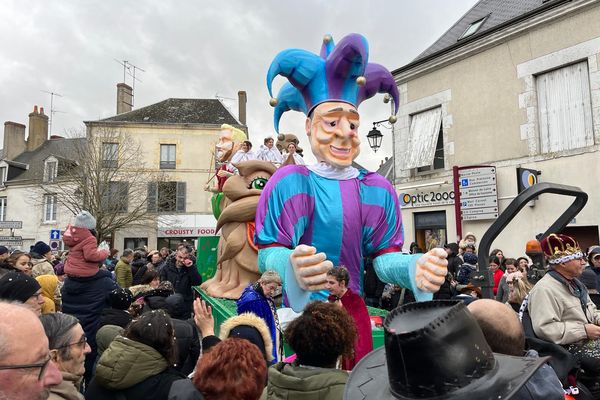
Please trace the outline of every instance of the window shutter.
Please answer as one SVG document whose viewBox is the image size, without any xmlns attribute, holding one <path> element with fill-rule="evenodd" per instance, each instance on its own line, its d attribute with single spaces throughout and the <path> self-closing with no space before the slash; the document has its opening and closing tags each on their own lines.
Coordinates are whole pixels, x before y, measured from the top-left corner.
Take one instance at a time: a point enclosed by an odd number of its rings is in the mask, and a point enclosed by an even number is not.
<svg viewBox="0 0 600 400">
<path fill-rule="evenodd" d="M 147 208 L 148 212 L 156 212 L 157 208 L 158 186 L 156 182 L 149 182 L 147 188 Z"/>
<path fill-rule="evenodd" d="M 176 212 L 185 212 L 186 210 L 186 182 L 177 182 L 176 193 Z"/>
<path fill-rule="evenodd" d="M 411 120 L 410 128 L 406 137 L 402 139 L 403 147 L 405 152 L 403 159 L 404 162 L 403 169 L 409 169 L 421 167 L 433 164 L 437 144 L 442 121 L 441 110 L 440 106 L 435 108 L 412 115 Z"/>
</svg>

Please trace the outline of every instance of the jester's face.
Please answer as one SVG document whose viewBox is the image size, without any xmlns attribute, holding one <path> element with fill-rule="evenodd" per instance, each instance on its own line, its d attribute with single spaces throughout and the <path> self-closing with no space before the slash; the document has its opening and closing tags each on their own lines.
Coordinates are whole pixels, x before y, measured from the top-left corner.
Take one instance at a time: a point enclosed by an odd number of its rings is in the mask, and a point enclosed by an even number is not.
<svg viewBox="0 0 600 400">
<path fill-rule="evenodd" d="M 350 166 L 352 162 L 358 155 L 360 151 L 360 140 L 358 135 L 359 119 L 359 115 L 357 109 L 353 106 L 347 103 L 341 102 L 326 102 L 319 105 L 313 110 L 312 117 L 306 119 L 306 129 L 310 142 L 312 151 L 319 162 L 324 162 L 338 168 L 342 168 Z"/>
</svg>

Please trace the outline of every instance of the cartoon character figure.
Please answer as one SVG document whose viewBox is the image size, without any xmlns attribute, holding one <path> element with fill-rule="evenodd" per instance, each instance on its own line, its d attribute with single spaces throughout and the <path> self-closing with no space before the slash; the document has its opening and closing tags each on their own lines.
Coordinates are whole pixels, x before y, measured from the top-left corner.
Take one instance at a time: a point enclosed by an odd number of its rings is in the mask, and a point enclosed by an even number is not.
<svg viewBox="0 0 600 400">
<path fill-rule="evenodd" d="M 334 265 L 346 266 L 350 274 L 350 288 L 362 294 L 363 256 L 372 255 L 376 272 L 382 281 L 399 284 L 411 289 L 418 300 L 429 300 L 444 282 L 447 271 L 444 249 L 434 249 L 424 255 L 405 255 L 401 253 L 403 241 L 402 221 L 396 192 L 390 183 L 380 175 L 351 167 L 360 150 L 359 128 L 360 120 L 357 105 L 378 93 L 387 93 L 393 98 L 397 113 L 399 93 L 392 75 L 381 65 L 368 63 L 368 47 L 366 39 L 358 34 L 349 34 L 335 46 L 330 35 L 325 36 L 320 56 L 300 49 L 285 50 L 277 55 L 269 68 L 266 80 L 270 94 L 273 79 L 280 74 L 290 80 L 280 89 L 277 99 L 271 98 L 271 105 L 275 106 L 274 123 L 276 131 L 282 114 L 289 110 L 301 111 L 307 115 L 305 127 L 317 165 L 290 165 L 282 167 L 271 177 L 260 198 L 256 216 L 256 236 L 259 270 L 274 269 L 281 275 L 288 303 L 297 312 L 313 299 L 326 299 L 326 272 Z M 389 122 L 396 122 L 393 115 Z"/>
<path fill-rule="evenodd" d="M 234 164 L 240 174 L 229 177 L 223 186 L 223 193 L 227 200 L 227 205 L 223 210 L 218 220 L 216 229 L 221 232 L 217 252 L 217 272 L 213 278 L 205 282 L 201 286 L 209 295 L 223 298 L 238 299 L 246 286 L 256 281 L 260 276 L 257 265 L 257 249 L 253 240 L 255 229 L 254 220 L 259 197 L 268 180 L 277 169 L 271 162 L 254 160 Z"/>
</svg>

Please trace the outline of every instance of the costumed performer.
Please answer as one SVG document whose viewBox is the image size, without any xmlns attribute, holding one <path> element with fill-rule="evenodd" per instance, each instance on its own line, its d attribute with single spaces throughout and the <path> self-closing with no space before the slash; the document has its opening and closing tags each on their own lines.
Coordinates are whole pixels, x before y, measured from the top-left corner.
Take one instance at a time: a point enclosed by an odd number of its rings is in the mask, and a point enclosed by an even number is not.
<svg viewBox="0 0 600 400">
<path fill-rule="evenodd" d="M 289 143 L 286 148 L 287 152 L 284 156 L 284 161 L 283 165 L 288 165 L 292 164 L 299 165 L 304 165 L 306 164 L 302 156 L 297 153 L 297 148 L 296 144 L 292 143 Z"/>
<path fill-rule="evenodd" d="M 271 136 L 264 139 L 264 144 L 260 146 L 258 157 L 259 160 L 266 161 L 273 163 L 275 166 L 279 167 L 283 160 L 282 154 L 276 146 L 274 146 L 274 140 Z"/>
<path fill-rule="evenodd" d="M 308 166 L 291 165 L 279 168 L 268 182 L 260 197 L 256 218 L 256 242 L 259 248 L 259 270 L 275 269 L 281 274 L 287 303 L 296 311 L 300 311 L 310 300 L 326 300 L 326 272 L 334 265 L 345 265 L 350 275 L 350 289 L 362 295 L 363 256 L 373 256 L 375 272 L 382 281 L 401 285 L 412 290 L 418 301 L 429 300 L 444 282 L 447 271 L 444 249 L 434 249 L 425 254 L 402 255 L 403 231 L 397 195 L 390 182 L 378 174 L 356 169 L 351 164 L 359 153 L 359 116 L 357 105 L 378 93 L 389 93 L 394 100 L 397 113 L 399 95 L 393 76 L 382 65 L 368 64 L 368 47 L 366 39 L 358 34 L 349 34 L 336 47 L 330 35 L 325 36 L 320 56 L 300 49 L 285 50 L 276 56 L 267 73 L 267 84 L 270 95 L 272 80 L 280 74 L 290 81 L 282 86 L 277 99 L 271 98 L 271 105 L 275 106 L 274 123 L 277 132 L 281 115 L 288 110 L 303 111 L 307 116 L 305 127 L 317 164 Z M 393 115 L 389 122 L 396 122 Z"/>
<path fill-rule="evenodd" d="M 252 149 L 252 144 L 249 140 L 244 140 L 241 144 L 240 149 L 233 156 L 231 160 L 231 164 L 235 166 L 238 163 L 245 161 L 255 160 L 259 158 L 256 153 Z"/>
</svg>

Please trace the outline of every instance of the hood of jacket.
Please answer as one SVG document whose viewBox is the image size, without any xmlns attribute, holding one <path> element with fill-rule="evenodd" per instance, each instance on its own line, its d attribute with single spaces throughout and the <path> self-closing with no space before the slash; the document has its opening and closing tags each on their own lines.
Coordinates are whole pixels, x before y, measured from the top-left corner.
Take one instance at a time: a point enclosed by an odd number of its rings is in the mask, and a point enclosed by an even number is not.
<svg viewBox="0 0 600 400">
<path fill-rule="evenodd" d="M 270 332 L 268 327 L 263 319 L 254 314 L 249 312 L 245 312 L 236 316 L 230 317 L 221 324 L 220 328 L 219 339 L 224 340 L 231 336 L 230 335 L 231 331 L 240 326 L 249 326 L 255 329 L 261 335 L 264 345 L 264 349 L 259 350 L 264 351 L 267 361 L 270 362 L 273 360 L 272 350 L 273 352 L 273 344 Z M 247 339 L 253 343 L 256 344 L 252 339 L 239 336 L 240 338 Z"/>
<path fill-rule="evenodd" d="M 40 285 L 42 290 L 42 295 L 47 298 L 54 299 L 54 295 L 56 291 L 58 284 L 58 278 L 54 275 L 43 275 L 36 277 L 36 279 Z"/>
<path fill-rule="evenodd" d="M 63 241 L 67 246 L 72 247 L 83 242 L 86 238 L 87 239 L 91 237 L 96 240 L 90 230 L 84 228 L 74 227 L 72 225 L 68 225 L 63 235 Z"/>
<path fill-rule="evenodd" d="M 126 338 L 121 336 L 117 336 L 99 359 L 96 372 L 96 379 L 99 384 L 104 387 L 111 390 L 121 390 L 129 388 L 143 381 L 148 378 L 161 373 L 168 367 L 168 363 L 160 353 L 149 346 Z"/>
<path fill-rule="evenodd" d="M 44 275 L 55 275 L 54 269 L 51 263 L 45 258 L 37 259 L 31 257 L 31 262 L 33 266 L 32 269 L 32 277 L 36 277 Z"/>
<path fill-rule="evenodd" d="M 343 395 L 344 388 L 349 376 L 347 372 L 342 370 L 325 368 L 312 368 L 302 367 L 296 364 L 279 363 L 268 369 L 268 381 L 267 392 L 270 397 L 275 394 L 280 394 L 274 398 L 292 398 L 294 393 L 298 394 L 303 393 L 318 393 L 322 395 L 330 393 L 331 397 L 318 397 L 321 398 L 336 398 L 334 393 L 339 392 L 339 399 Z"/>
</svg>

